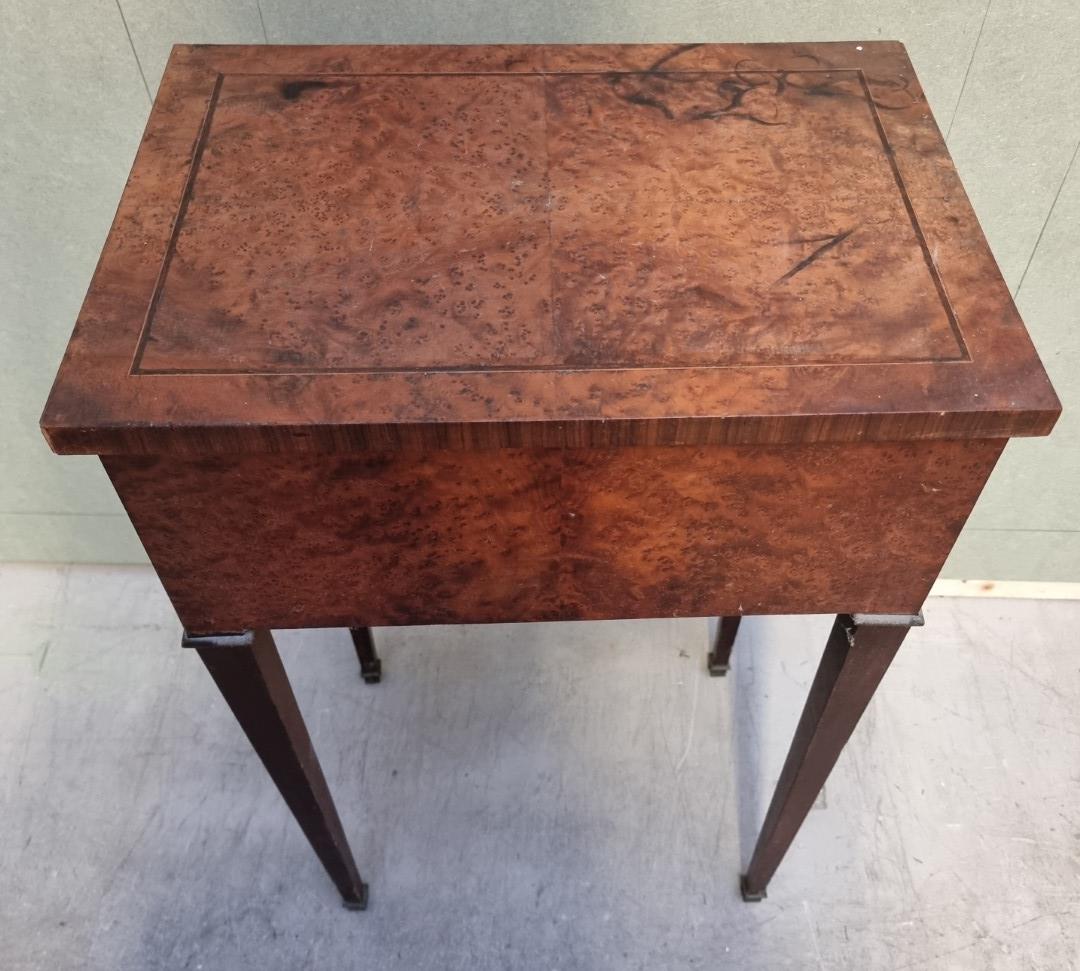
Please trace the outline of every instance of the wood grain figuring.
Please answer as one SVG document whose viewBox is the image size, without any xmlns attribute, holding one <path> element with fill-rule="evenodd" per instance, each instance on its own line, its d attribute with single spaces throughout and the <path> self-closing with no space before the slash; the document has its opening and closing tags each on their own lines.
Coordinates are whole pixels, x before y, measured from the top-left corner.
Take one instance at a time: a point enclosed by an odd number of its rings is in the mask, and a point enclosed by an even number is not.
<svg viewBox="0 0 1080 971">
<path fill-rule="evenodd" d="M 621 448 L 602 451 L 540 450 L 394 452 L 355 456 L 205 458 L 107 457 L 104 464 L 184 624 L 192 632 L 271 627 L 389 625 L 841 611 L 913 612 L 920 607 L 1004 444 L 1001 440 L 785 447 Z"/>
<path fill-rule="evenodd" d="M 872 96 L 858 71 L 679 73 L 675 57 L 659 72 L 572 75 L 309 76 L 225 75 L 216 91 L 166 268 L 147 321 L 136 373 L 590 368 L 966 359 L 874 121 Z M 739 166 L 716 165 L 718 147 Z"/>
<path fill-rule="evenodd" d="M 902 45 L 884 43 L 548 47 L 175 47 L 137 158 L 41 424 L 56 451 L 106 454 L 311 453 L 403 449 L 825 442 L 1006 437 L 1049 432 L 1060 408 L 977 225 Z"/>
</svg>

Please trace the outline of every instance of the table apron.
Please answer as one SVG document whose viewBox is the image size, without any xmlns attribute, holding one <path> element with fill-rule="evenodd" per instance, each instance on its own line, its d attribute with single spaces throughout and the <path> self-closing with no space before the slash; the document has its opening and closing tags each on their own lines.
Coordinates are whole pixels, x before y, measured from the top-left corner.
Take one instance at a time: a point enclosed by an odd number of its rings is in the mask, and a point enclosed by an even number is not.
<svg viewBox="0 0 1080 971">
<path fill-rule="evenodd" d="M 469 623 L 780 613 L 917 613 L 1006 442 L 997 439 L 782 446 L 692 446 L 365 453 L 357 455 L 103 456 L 102 461 L 183 623 L 192 633 L 269 628 Z"/>
</svg>

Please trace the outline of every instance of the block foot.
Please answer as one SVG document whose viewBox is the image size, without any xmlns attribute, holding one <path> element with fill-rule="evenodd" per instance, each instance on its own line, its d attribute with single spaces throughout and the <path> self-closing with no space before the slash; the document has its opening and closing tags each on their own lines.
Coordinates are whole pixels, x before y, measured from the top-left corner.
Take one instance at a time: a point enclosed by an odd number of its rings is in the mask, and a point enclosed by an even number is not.
<svg viewBox="0 0 1080 971">
<path fill-rule="evenodd" d="M 725 677 L 730 668 L 733 645 L 740 625 L 741 616 L 726 616 L 720 618 L 712 648 L 707 655 L 707 668 L 711 677 Z"/>
<path fill-rule="evenodd" d="M 359 887 L 359 892 L 354 896 L 347 896 L 342 898 L 343 907 L 348 910 L 355 911 L 363 911 L 367 909 L 369 893 L 367 883 L 361 883 Z"/>
<path fill-rule="evenodd" d="M 362 628 L 350 628 L 350 633 L 361 669 L 361 675 L 365 684 L 376 684 L 381 682 L 382 667 L 381 660 L 376 653 L 373 636 L 370 628 L 364 627 Z"/>
<path fill-rule="evenodd" d="M 767 897 L 766 889 L 752 890 L 748 885 L 746 875 L 740 877 L 740 890 L 743 901 L 748 902 L 760 902 Z"/>
</svg>

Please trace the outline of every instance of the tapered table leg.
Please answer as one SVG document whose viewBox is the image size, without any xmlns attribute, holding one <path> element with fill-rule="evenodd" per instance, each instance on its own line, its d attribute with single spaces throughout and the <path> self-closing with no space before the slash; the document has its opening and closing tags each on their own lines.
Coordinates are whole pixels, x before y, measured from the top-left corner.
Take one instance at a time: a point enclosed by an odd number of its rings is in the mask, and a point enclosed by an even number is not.
<svg viewBox="0 0 1080 971">
<path fill-rule="evenodd" d="M 714 676 L 725 676 L 730 667 L 730 660 L 733 647 L 741 620 L 741 616 L 726 616 L 719 619 L 715 640 L 707 659 L 709 675 Z"/>
<path fill-rule="evenodd" d="M 765 897 L 768 884 L 814 802 L 847 741 L 910 628 L 922 624 L 921 615 L 839 615 L 834 624 L 749 865 L 740 885 L 744 901 L 758 901 Z"/>
<path fill-rule="evenodd" d="M 270 631 L 254 631 L 240 634 L 184 637 L 183 645 L 195 648 L 343 898 L 346 908 L 365 909 L 368 891 L 359 875 L 331 796 Z"/>
<path fill-rule="evenodd" d="M 372 684 L 381 682 L 381 661 L 376 652 L 371 628 L 365 627 L 360 628 L 350 628 L 350 632 L 361 668 L 361 674 L 365 683 Z"/>
</svg>

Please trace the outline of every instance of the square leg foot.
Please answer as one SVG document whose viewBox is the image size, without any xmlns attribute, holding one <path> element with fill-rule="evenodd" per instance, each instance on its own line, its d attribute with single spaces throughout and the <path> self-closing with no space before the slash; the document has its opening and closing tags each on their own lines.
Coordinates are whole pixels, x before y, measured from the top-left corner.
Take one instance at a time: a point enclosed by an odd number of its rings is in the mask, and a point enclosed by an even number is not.
<svg viewBox="0 0 1080 971">
<path fill-rule="evenodd" d="M 345 909 L 355 911 L 362 911 L 367 909 L 369 892 L 367 883 L 361 883 L 359 893 L 354 897 L 343 897 L 342 903 Z"/>
<path fill-rule="evenodd" d="M 366 661 L 361 664 L 361 673 L 363 680 L 366 684 L 376 684 L 381 682 L 381 676 L 382 672 L 381 663 L 381 659 L 376 658 L 372 661 Z"/>
<path fill-rule="evenodd" d="M 708 671 L 711 677 L 722 677 L 726 676 L 730 669 L 729 663 L 722 663 L 715 661 L 710 657 L 708 660 Z"/>
<path fill-rule="evenodd" d="M 765 887 L 758 891 L 752 891 L 747 884 L 747 879 L 744 874 L 740 879 L 740 890 L 742 898 L 745 902 L 760 902 L 767 898 Z"/>
<path fill-rule="evenodd" d="M 721 616 L 710 649 L 707 654 L 707 668 L 711 677 L 725 677 L 729 670 L 734 644 L 742 617 L 738 616 Z"/>
</svg>

